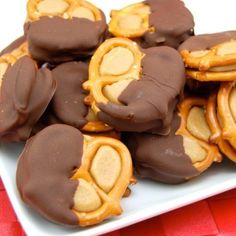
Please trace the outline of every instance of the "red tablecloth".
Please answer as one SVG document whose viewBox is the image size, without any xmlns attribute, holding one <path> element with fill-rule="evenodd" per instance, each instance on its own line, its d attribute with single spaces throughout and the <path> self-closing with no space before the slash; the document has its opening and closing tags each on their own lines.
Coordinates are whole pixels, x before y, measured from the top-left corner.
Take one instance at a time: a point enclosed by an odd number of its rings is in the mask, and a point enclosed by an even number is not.
<svg viewBox="0 0 236 236">
<path fill-rule="evenodd" d="M 108 234 L 106 236 L 150 236 L 212 236 L 216 235 L 223 236 L 236 236 L 236 189 L 227 192 L 190 205 L 154 218 Z M 25 235 L 16 217 L 2 183 L 0 179 L 0 236 L 21 236 Z"/>
</svg>

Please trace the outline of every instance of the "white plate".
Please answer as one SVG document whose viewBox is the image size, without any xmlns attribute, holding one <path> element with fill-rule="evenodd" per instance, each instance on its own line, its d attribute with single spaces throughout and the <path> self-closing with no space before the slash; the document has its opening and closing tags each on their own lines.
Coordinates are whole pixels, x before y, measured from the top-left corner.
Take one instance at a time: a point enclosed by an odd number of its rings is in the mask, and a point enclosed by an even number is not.
<svg viewBox="0 0 236 236">
<path fill-rule="evenodd" d="M 83 236 L 88 235 L 98 235 L 112 231 L 180 207 L 236 187 L 236 166 L 227 160 L 221 164 L 216 164 L 199 177 L 187 183 L 173 186 L 155 183 L 151 181 L 140 181 L 137 185 L 132 187 L 132 195 L 128 198 L 122 200 L 122 206 L 125 212 L 122 216 L 108 220 L 97 226 L 83 229 L 79 228 L 75 229 L 70 229 L 53 224 L 45 220 L 22 202 L 17 191 L 15 181 L 15 174 L 17 158 L 24 145 L 14 144 L 1 144 L 0 149 L 0 170 L 1 176 L 15 211 L 25 231 L 29 235 L 35 235 L 39 236 L 44 235 L 61 235 L 66 236 L 79 235 Z M 196 27 L 195 33 L 202 33 L 236 29 L 236 17 L 234 4 L 234 0 L 215 1 L 207 0 L 185 0 L 186 3 L 193 13 L 195 17 Z M 1 33 L 0 48 L 3 48 L 18 36 L 22 35 L 22 23 L 25 17 L 25 6 L 26 0 L 9 0 L 0 2 L 0 23 Z M 113 8 L 120 8 L 122 5 L 134 2 L 134 0 L 128 0 L 124 1 L 118 0 L 107 1 L 99 0 L 92 1 L 99 6 L 109 15 L 109 10 Z"/>
</svg>

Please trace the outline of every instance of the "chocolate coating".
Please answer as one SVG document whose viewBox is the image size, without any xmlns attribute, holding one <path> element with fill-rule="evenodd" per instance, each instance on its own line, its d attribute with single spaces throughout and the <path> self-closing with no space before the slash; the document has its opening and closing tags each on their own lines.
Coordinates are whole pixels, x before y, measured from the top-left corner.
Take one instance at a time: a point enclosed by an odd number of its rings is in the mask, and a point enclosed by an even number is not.
<svg viewBox="0 0 236 236">
<path fill-rule="evenodd" d="M 14 41 L 8 46 L 0 52 L 0 56 L 4 55 L 5 54 L 10 53 L 14 50 L 16 49 L 23 44 L 26 40 L 25 36 L 22 36 L 20 37 Z"/>
<path fill-rule="evenodd" d="M 137 133 L 127 134 L 126 141 L 127 146 L 131 153 L 133 159 L 135 171 L 136 171 L 137 175 L 143 178 L 148 178 L 157 181 L 165 183 L 175 184 L 180 183 L 186 181 L 186 178 L 192 177 L 201 173 L 193 166 L 190 158 L 185 154 L 183 146 L 183 137 L 175 134 L 180 125 L 180 118 L 175 114 L 174 118 L 172 122 L 171 131 L 168 136 L 163 136 L 148 134 L 139 134 Z"/>
<path fill-rule="evenodd" d="M 141 40 L 141 44 L 143 48 L 158 46 L 168 46 L 176 48 L 189 37 L 193 34 L 194 20 L 192 15 L 190 11 L 185 7 L 184 2 L 177 0 L 146 0 L 144 3 L 150 6 L 151 12 L 149 19 L 149 23 L 150 27 L 154 27 L 155 32 L 146 32 Z"/>
<path fill-rule="evenodd" d="M 161 47 L 151 48 L 144 50 L 145 55 L 141 63 L 142 70 L 140 80 L 135 80 L 131 82 L 118 98 L 120 102 L 125 105 L 120 105 L 109 102 L 106 104 L 101 103 L 97 104 L 101 111 L 97 114 L 99 119 L 120 131 L 149 132 L 161 134 L 169 133 L 170 125 L 175 107 L 176 103 L 185 83 L 185 71 L 183 62 L 180 56 L 176 50 L 169 47 Z"/>
<path fill-rule="evenodd" d="M 25 202 L 45 217 L 53 222 L 66 225 L 78 225 L 78 219 L 71 209 L 73 206 L 73 197 L 79 183 L 77 180 L 73 180 L 69 179 L 74 175 L 74 170 L 80 166 L 83 153 L 83 135 L 75 128 L 65 125 L 52 125 L 43 130 L 35 136 L 28 140 L 19 160 L 16 175 L 17 187 L 24 202 Z"/>
<path fill-rule="evenodd" d="M 87 122 L 86 118 L 88 111 L 88 107 L 84 104 L 84 100 L 87 94 L 86 90 L 83 90 L 82 85 L 88 78 L 88 64 L 81 62 L 68 62 L 58 66 L 52 71 L 53 77 L 57 82 L 57 89 L 52 100 L 51 105 L 52 110 L 57 119 L 66 124 L 73 126 L 77 128 L 82 128 Z"/>
<path fill-rule="evenodd" d="M 71 20 L 67 20 L 60 17 L 42 17 L 37 21 L 30 23 L 26 23 L 25 29 L 29 45 L 29 51 L 34 59 L 45 62 L 56 63 L 70 61 L 78 58 L 90 56 L 103 41 L 106 33 L 107 26 L 105 21 L 105 17 L 103 13 L 101 13 L 103 18 L 99 21 L 94 22 L 87 19 L 72 18 Z"/>
<path fill-rule="evenodd" d="M 190 51 L 207 50 L 216 45 L 229 41 L 233 39 L 236 39 L 236 31 L 225 31 L 227 32 L 223 32 L 211 34 L 206 34 L 194 36 L 191 37 L 182 44 L 180 46 L 178 50 L 181 51 L 186 50 Z"/>
<path fill-rule="evenodd" d="M 5 74 L 4 74 L 0 92 L 0 139 L 8 141 L 24 141 L 29 138 L 32 128 L 37 122 L 47 107 L 56 89 L 56 83 L 52 76 L 51 72 L 45 68 L 37 69 L 35 62 L 29 56 L 24 56 L 16 62 L 13 66 L 9 66 Z"/>
</svg>

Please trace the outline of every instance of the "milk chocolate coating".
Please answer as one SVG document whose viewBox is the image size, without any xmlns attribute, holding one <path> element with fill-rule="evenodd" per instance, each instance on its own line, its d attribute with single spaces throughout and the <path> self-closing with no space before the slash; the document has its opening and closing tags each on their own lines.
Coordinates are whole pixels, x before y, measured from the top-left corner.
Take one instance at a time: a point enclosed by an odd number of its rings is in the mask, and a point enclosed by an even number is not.
<svg viewBox="0 0 236 236">
<path fill-rule="evenodd" d="M 57 119 L 63 123 L 73 126 L 77 128 L 82 128 L 87 122 L 86 118 L 88 111 L 88 107 L 84 104 L 84 100 L 87 94 L 86 90 L 83 90 L 82 85 L 88 78 L 88 64 L 81 62 L 69 62 L 60 65 L 55 68 L 52 72 L 54 78 L 57 82 L 57 88 L 51 103 L 51 107 L 53 112 Z"/>
<path fill-rule="evenodd" d="M 126 141 L 127 146 L 131 153 L 133 159 L 134 165 L 135 170 L 137 175 L 143 178 L 148 178 L 157 181 L 165 183 L 174 184 L 180 183 L 186 181 L 186 178 L 193 177 L 201 173 L 192 165 L 191 159 L 185 154 L 183 146 L 183 137 L 175 134 L 180 125 L 180 118 L 175 114 L 174 118 L 172 122 L 171 133 L 167 136 L 163 136 L 148 134 L 141 134 L 135 133 L 127 134 Z"/>
<path fill-rule="evenodd" d="M 56 83 L 52 76 L 51 72 L 48 69 L 44 68 L 38 70 L 34 61 L 29 56 L 24 56 L 16 62 L 13 66 L 9 66 L 3 77 L 0 93 L 0 139 L 8 141 L 24 141 L 29 138 L 32 128 L 37 122 L 47 107 L 56 89 Z"/>
<path fill-rule="evenodd" d="M 5 54 L 10 53 L 14 50 L 16 49 L 23 44 L 26 40 L 25 36 L 22 36 L 20 37 L 14 41 L 8 46 L 0 52 L 0 56 L 4 55 Z"/>
<path fill-rule="evenodd" d="M 121 94 L 118 99 L 124 105 L 120 105 L 109 102 L 107 104 L 101 103 L 97 104 L 101 111 L 98 114 L 98 118 L 104 122 L 110 125 L 119 131 L 149 132 L 161 134 L 169 133 L 170 125 L 175 107 L 176 103 L 185 83 L 185 71 L 183 62 L 180 56 L 176 50 L 169 47 L 164 46 L 162 47 L 151 48 L 144 50 L 145 55 L 141 63 L 142 70 L 140 80 L 133 80 Z"/>
<path fill-rule="evenodd" d="M 211 34 L 206 34 L 194 36 L 191 37 L 182 44 L 180 46 L 178 50 L 181 51 L 186 50 L 190 51 L 207 50 L 216 45 L 229 41 L 233 39 L 236 39 L 236 31 L 225 31 L 227 32 L 223 32 Z"/>
<path fill-rule="evenodd" d="M 191 13 L 185 6 L 183 2 L 179 0 L 147 0 L 143 3 L 150 6 L 151 13 L 149 17 L 149 23 L 150 27 L 154 27 L 155 32 L 146 32 L 141 40 L 141 44 L 143 48 L 158 46 L 168 46 L 176 48 L 189 37 L 193 34 L 194 21 L 193 17 Z"/>
<path fill-rule="evenodd" d="M 42 17 L 38 20 L 34 22 L 30 23 L 26 23 L 25 29 L 29 45 L 29 51 L 34 59 L 45 62 L 56 63 L 69 61 L 73 60 L 77 58 L 86 57 L 92 55 L 96 49 L 104 40 L 106 32 L 107 26 L 105 21 L 105 17 L 102 12 L 102 20 L 94 22 L 87 19 L 77 18 L 72 18 L 71 20 L 67 20 L 60 17 Z"/>
<path fill-rule="evenodd" d="M 53 125 L 46 128 L 39 133 L 28 140 L 18 162 L 16 177 L 17 186 L 23 201 L 36 210 L 49 220 L 59 224 L 70 225 L 78 225 L 79 223 L 77 216 L 72 212 L 73 202 L 73 198 L 79 182 L 76 180 L 69 179 L 74 175 L 74 170 L 80 166 L 83 153 L 83 136 L 79 130 L 67 125 Z"/>
</svg>

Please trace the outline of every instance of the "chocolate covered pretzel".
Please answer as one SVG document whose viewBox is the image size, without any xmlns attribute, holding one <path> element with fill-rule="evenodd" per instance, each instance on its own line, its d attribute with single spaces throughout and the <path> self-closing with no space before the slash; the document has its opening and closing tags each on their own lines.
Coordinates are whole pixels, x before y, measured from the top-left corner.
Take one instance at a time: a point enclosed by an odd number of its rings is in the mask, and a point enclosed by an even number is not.
<svg viewBox="0 0 236 236">
<path fill-rule="evenodd" d="M 227 31 L 213 34 L 209 34 L 194 36 L 191 37 L 182 44 L 179 49 L 187 68 L 187 72 L 186 73 L 189 78 L 201 81 L 234 81 L 236 78 L 236 31 Z"/>
<path fill-rule="evenodd" d="M 137 39 L 144 48 L 158 46 L 168 46 L 176 48 L 184 41 L 193 34 L 194 21 L 191 12 L 187 9 L 182 1 L 178 0 L 146 0 L 146 1 L 130 5 L 120 10 L 115 10 L 111 11 L 111 20 L 109 24 L 109 30 L 114 36 L 119 37 L 125 37 L 135 39 Z"/>
<path fill-rule="evenodd" d="M 90 3 L 84 0 L 28 0 L 27 13 L 28 11 L 27 21 L 25 25 L 25 31 L 29 44 L 29 50 L 32 56 L 38 61 L 55 63 L 69 61 L 75 59 L 75 58 L 86 57 L 93 54 L 94 50 L 103 42 L 106 31 L 106 22 L 103 12 Z"/>
<path fill-rule="evenodd" d="M 28 139 L 31 133 L 33 127 L 46 109 L 55 91 L 56 85 L 55 81 L 52 77 L 51 73 L 48 69 L 44 68 L 39 69 L 35 61 L 30 58 L 27 54 L 28 54 L 26 43 L 24 43 L 9 53 L 3 54 L 0 58 L 0 135 L 0 139 L 8 141 L 24 141 Z M 8 52 L 16 46 L 18 42 L 9 46 L 5 52 Z"/>
<path fill-rule="evenodd" d="M 28 140 L 19 160 L 17 170 L 17 186 L 23 201 L 33 208 L 50 221 L 60 224 L 74 226 L 87 226 L 97 224 L 109 217 L 119 215 L 123 212 L 119 202 L 126 191 L 132 176 L 132 161 L 128 149 L 119 141 L 115 139 L 103 137 L 92 137 L 84 135 L 77 129 L 67 125 L 52 125 L 43 130 L 35 136 Z"/>
<path fill-rule="evenodd" d="M 210 167 L 214 161 L 219 162 L 221 161 L 221 155 L 216 145 L 209 143 L 211 132 L 206 119 L 206 113 L 207 100 L 199 98 L 186 98 L 179 106 L 179 116 L 175 113 L 171 126 L 171 131 L 169 135 L 165 136 L 150 134 L 141 134 L 135 133 L 131 134 L 127 134 L 126 141 L 128 147 L 131 153 L 134 163 L 135 170 L 138 176 L 145 178 L 148 178 L 165 183 L 180 183 L 199 175 Z"/>
<path fill-rule="evenodd" d="M 88 63 L 80 61 L 81 62 L 70 62 L 64 63 L 58 66 L 52 70 L 52 74 L 57 83 L 57 88 L 50 105 L 50 109 L 49 113 L 46 118 L 48 123 L 62 123 L 70 125 L 84 131 L 89 132 L 103 132 L 111 130 L 111 127 L 98 120 L 91 108 L 85 103 L 85 99 L 87 95 L 87 91 L 82 88 L 82 84 L 88 79 Z"/>
<path fill-rule="evenodd" d="M 176 103 L 185 83 L 184 66 L 181 58 L 177 51 L 169 47 L 158 47 L 141 50 L 136 43 L 128 39 L 122 38 L 114 38 L 106 41 L 100 46 L 92 58 L 89 67 L 89 80 L 84 83 L 84 88 L 90 91 L 90 96 L 93 97 L 91 106 L 98 119 L 120 131 L 152 132 L 162 134 L 167 134 L 170 130 L 170 125 L 175 107 Z"/>
</svg>

